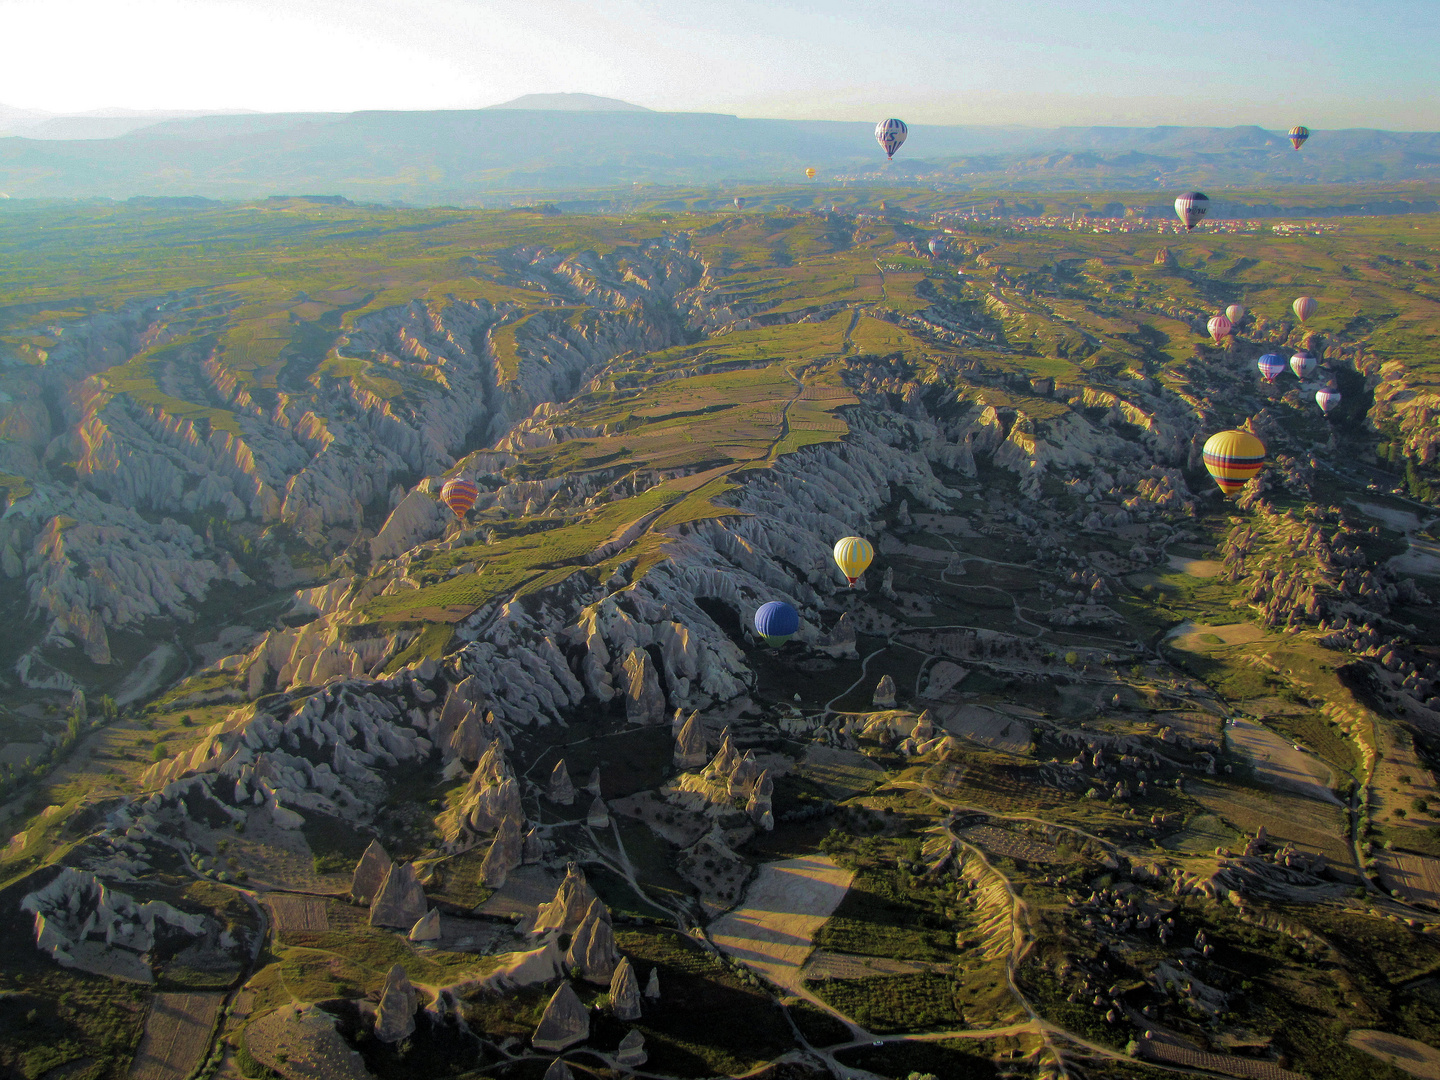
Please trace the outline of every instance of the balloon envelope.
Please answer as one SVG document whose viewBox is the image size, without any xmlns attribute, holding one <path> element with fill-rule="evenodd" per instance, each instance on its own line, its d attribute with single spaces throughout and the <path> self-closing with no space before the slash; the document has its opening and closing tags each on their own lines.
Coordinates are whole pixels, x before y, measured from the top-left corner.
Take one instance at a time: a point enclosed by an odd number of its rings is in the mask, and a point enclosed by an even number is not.
<svg viewBox="0 0 1440 1080">
<path fill-rule="evenodd" d="M 1292 308 L 1298 319 L 1303 323 L 1318 310 L 1318 303 L 1314 298 L 1303 296 L 1293 302 Z"/>
<path fill-rule="evenodd" d="M 1317 362 L 1314 356 L 1304 350 L 1293 355 L 1290 361 L 1290 366 L 1297 378 L 1302 379 L 1306 378 L 1315 370 Z"/>
<path fill-rule="evenodd" d="M 874 548 L 866 539 L 851 536 L 841 539 L 834 547 L 834 559 L 852 586 L 865 571 L 873 560 Z"/>
<path fill-rule="evenodd" d="M 783 601 L 770 601 L 758 608 L 754 618 L 755 629 L 771 644 L 777 646 L 784 643 L 798 631 L 800 623 L 799 614 L 793 606 Z"/>
<path fill-rule="evenodd" d="M 1310 133 L 1309 129 L 1301 125 L 1295 125 L 1288 133 L 1293 149 L 1298 151 L 1304 143 L 1310 137 Z"/>
<path fill-rule="evenodd" d="M 936 237 L 929 240 L 928 244 L 928 248 L 932 256 L 939 256 L 943 254 L 945 250 L 945 241 L 941 237 Z"/>
<path fill-rule="evenodd" d="M 462 518 L 472 508 L 478 497 L 479 489 L 472 481 L 461 478 L 452 478 L 445 483 L 441 489 L 440 498 L 452 511 L 457 518 Z"/>
<path fill-rule="evenodd" d="M 817 174 L 817 170 L 813 167 L 808 167 L 804 170 L 806 178 L 814 179 Z"/>
<path fill-rule="evenodd" d="M 1192 230 L 1205 215 L 1208 211 L 1209 201 L 1206 195 L 1197 191 L 1192 191 L 1177 197 L 1174 204 L 1177 216 L 1185 225 L 1187 231 Z"/>
<path fill-rule="evenodd" d="M 904 121 L 894 118 L 881 121 L 877 124 L 875 130 L 875 137 L 887 154 L 887 159 L 893 158 L 894 154 L 906 140 L 908 133 L 908 129 Z"/>
<path fill-rule="evenodd" d="M 1327 414 L 1339 405 L 1342 399 L 1342 394 L 1338 390 L 1328 389 L 1320 389 L 1315 395 L 1315 399 L 1322 412 Z"/>
<path fill-rule="evenodd" d="M 1226 317 L 1230 319 L 1233 324 L 1238 324 L 1244 317 L 1247 313 L 1246 307 L 1240 304 L 1231 304 L 1225 310 Z"/>
<path fill-rule="evenodd" d="M 1251 433 L 1238 430 L 1228 430 L 1211 435 L 1203 449 L 1204 464 L 1224 494 L 1228 496 L 1240 490 L 1262 467 L 1266 451 L 1264 443 Z"/>
<path fill-rule="evenodd" d="M 1213 339 L 1217 342 L 1231 333 L 1233 327 L 1231 321 L 1223 315 L 1218 315 L 1213 317 L 1208 321 L 1207 328 Z"/>
<path fill-rule="evenodd" d="M 1263 377 L 1267 383 L 1273 383 L 1278 376 L 1285 370 L 1285 362 L 1278 354 L 1270 353 L 1262 356 L 1259 360 L 1257 365 Z"/>
<path fill-rule="evenodd" d="M 738 196 L 733 199 L 733 203 L 736 208 L 739 209 L 743 208 L 744 204 L 744 199 Z"/>
</svg>

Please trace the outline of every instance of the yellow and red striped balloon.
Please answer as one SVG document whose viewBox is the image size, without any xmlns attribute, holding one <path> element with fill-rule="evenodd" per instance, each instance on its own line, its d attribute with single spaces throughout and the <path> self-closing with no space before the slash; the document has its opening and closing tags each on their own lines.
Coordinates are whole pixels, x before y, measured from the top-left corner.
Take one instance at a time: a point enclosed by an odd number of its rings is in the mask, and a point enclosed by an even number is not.
<svg viewBox="0 0 1440 1080">
<path fill-rule="evenodd" d="M 1249 432 L 1238 430 L 1227 430 L 1211 435 L 1203 449 L 1203 458 L 1205 466 L 1225 495 L 1233 495 L 1261 470 L 1266 454 L 1266 447 L 1261 440 Z"/>
<path fill-rule="evenodd" d="M 440 498 L 452 511 L 458 519 L 462 519 L 474 505 L 478 497 L 479 489 L 473 482 L 467 479 L 456 477 L 447 481 L 441 489 Z"/>
</svg>

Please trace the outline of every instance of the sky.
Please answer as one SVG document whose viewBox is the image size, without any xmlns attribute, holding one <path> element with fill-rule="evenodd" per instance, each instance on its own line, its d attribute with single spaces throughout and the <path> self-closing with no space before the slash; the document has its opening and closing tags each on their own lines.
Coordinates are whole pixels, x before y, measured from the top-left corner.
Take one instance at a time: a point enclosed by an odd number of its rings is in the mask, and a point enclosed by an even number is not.
<svg viewBox="0 0 1440 1080">
<path fill-rule="evenodd" d="M 1135 0 L 911 0 L 904 4 L 859 0 L 147 0 L 0 0 L 0 35 L 7 45 L 0 73 L 0 104 L 60 113 L 109 108 L 196 110 L 325 111 L 476 108 L 530 93 L 582 92 L 624 99 L 653 109 L 722 112 L 754 117 L 854 120 L 899 116 L 914 124 L 1181 124 L 1440 129 L 1440 3 L 1435 0 L 1257 0 L 1154 3 Z"/>
</svg>

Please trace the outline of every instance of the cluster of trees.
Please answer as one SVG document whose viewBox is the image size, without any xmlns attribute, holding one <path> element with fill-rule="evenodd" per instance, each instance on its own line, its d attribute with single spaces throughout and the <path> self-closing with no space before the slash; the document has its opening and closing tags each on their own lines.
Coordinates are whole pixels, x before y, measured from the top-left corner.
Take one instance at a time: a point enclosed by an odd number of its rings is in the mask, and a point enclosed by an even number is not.
<svg viewBox="0 0 1440 1080">
<path fill-rule="evenodd" d="M 1440 490 L 1422 470 L 1422 462 L 1413 454 L 1407 451 L 1402 442 L 1379 442 L 1375 450 L 1383 466 L 1394 472 L 1403 474 L 1406 488 L 1411 497 L 1426 502 L 1440 501 Z"/>
<path fill-rule="evenodd" d="M 31 781 L 44 779 L 86 733 L 114 720 L 119 716 L 119 708 L 109 695 L 102 695 L 96 703 L 93 715 L 89 711 L 83 696 L 77 695 L 68 711 L 65 731 L 56 739 L 49 741 L 37 760 L 34 755 L 28 756 L 20 766 L 7 762 L 0 772 L 0 800 L 8 798 Z"/>
</svg>

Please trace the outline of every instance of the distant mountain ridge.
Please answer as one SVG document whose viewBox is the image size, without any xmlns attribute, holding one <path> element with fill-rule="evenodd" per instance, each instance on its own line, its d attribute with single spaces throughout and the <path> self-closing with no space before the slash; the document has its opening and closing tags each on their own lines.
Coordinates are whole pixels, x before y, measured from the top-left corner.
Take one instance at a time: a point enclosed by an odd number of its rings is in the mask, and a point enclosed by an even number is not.
<svg viewBox="0 0 1440 1080">
<path fill-rule="evenodd" d="M 43 110 L 17 108 L 0 103 L 0 137 L 13 136 L 45 140 L 76 140 L 109 139 L 171 119 L 218 115 L 244 114 L 248 110 L 140 110 L 121 108 L 105 108 L 70 114 L 58 114 Z"/>
<path fill-rule="evenodd" d="M 574 190 L 626 185 L 797 182 L 808 165 L 820 169 L 821 181 L 853 180 L 1030 190 L 1153 189 L 1440 180 L 1440 133 L 1318 129 L 1302 153 L 1292 151 L 1283 133 L 1255 127 L 1080 127 L 1042 128 L 912 125 L 909 140 L 894 162 L 886 164 L 867 122 L 795 121 L 740 118 L 724 114 L 655 112 L 588 95 L 531 95 L 490 109 L 217 115 L 170 119 L 103 141 L 0 138 L 0 188 L 17 198 L 167 196 L 253 198 L 299 190 L 333 193 L 363 201 L 399 201 L 422 204 L 483 201 L 487 193 Z"/>
<path fill-rule="evenodd" d="M 538 93 L 525 95 L 504 103 L 488 106 L 488 110 L 527 110 L 581 112 L 652 112 L 647 108 L 617 99 L 581 93 Z"/>
</svg>

